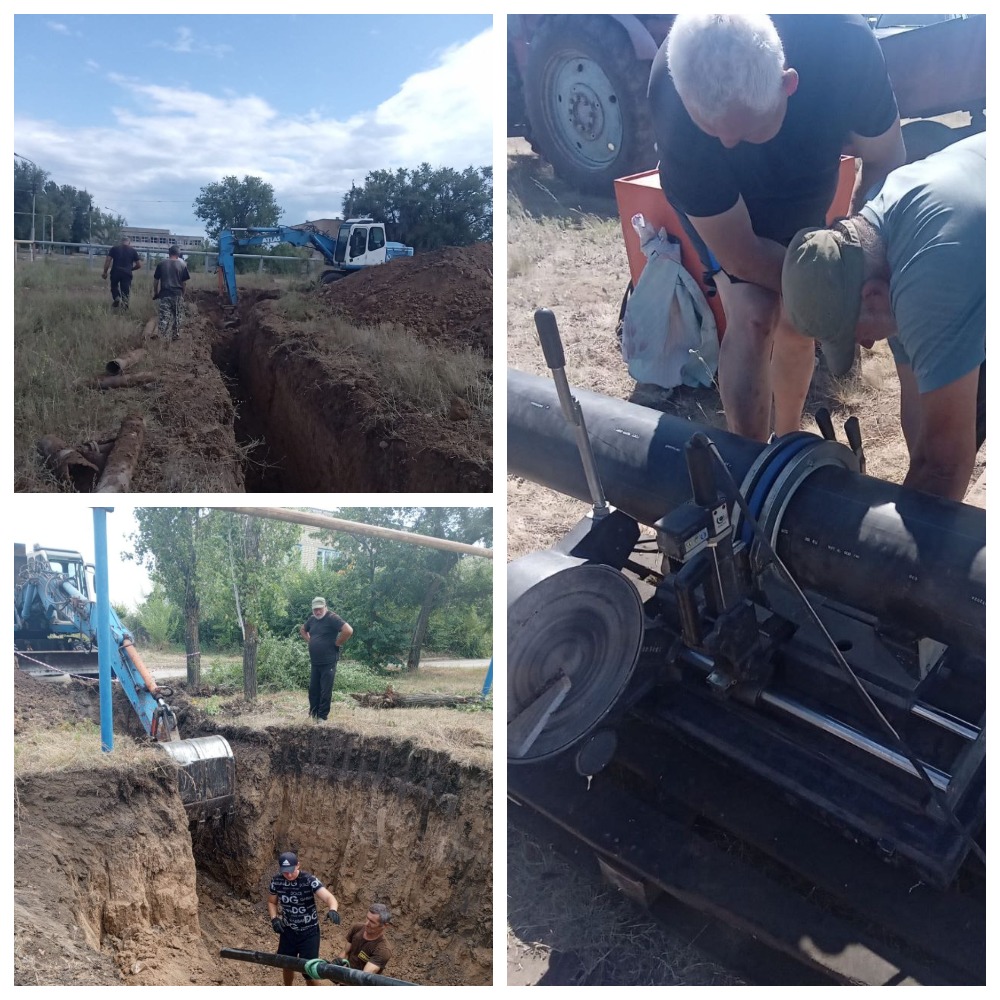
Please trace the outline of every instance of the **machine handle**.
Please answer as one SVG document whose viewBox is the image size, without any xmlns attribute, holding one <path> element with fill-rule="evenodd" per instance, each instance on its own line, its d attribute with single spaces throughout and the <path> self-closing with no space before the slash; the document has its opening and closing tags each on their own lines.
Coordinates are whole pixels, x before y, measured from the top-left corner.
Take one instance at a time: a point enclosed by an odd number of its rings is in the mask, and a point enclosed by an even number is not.
<svg viewBox="0 0 1000 1000">
<path fill-rule="evenodd" d="M 823 438 L 830 441 L 836 441 L 836 434 L 830 412 L 826 407 L 820 407 L 815 414 L 815 420 Z"/>
<path fill-rule="evenodd" d="M 859 470 L 862 474 L 866 474 L 866 461 L 862 444 L 860 422 L 856 416 L 850 416 L 845 423 L 845 433 L 850 447 L 859 460 Z"/>
<path fill-rule="evenodd" d="M 713 508 L 718 503 L 718 492 L 716 483 L 713 457 L 710 450 L 712 441 L 703 433 L 697 432 L 685 443 L 685 455 L 688 471 L 692 486 L 694 503 L 699 506 L 708 509 Z"/>
<path fill-rule="evenodd" d="M 542 350 L 547 366 L 553 370 L 565 368 L 565 357 L 554 313 L 548 308 L 538 308 L 533 315 Z"/>
</svg>

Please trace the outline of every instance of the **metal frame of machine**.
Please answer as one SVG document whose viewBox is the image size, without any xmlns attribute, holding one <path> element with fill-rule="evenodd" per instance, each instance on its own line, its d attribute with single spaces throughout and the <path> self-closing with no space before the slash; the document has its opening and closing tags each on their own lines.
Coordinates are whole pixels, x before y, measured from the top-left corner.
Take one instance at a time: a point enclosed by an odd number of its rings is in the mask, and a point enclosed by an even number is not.
<svg viewBox="0 0 1000 1000">
<path fill-rule="evenodd" d="M 518 559 L 508 567 L 508 781 L 512 801 L 561 825 L 633 878 L 672 888 L 663 871 L 673 839 L 636 845 L 672 823 L 656 812 L 686 784 L 673 770 L 693 754 L 730 796 L 752 787 L 794 804 L 787 822 L 805 825 L 818 844 L 828 830 L 853 842 L 859 870 L 875 865 L 928 888 L 937 910 L 962 873 L 985 865 L 985 511 L 913 492 L 863 475 L 863 449 L 855 426 L 843 446 L 832 435 L 792 434 L 764 445 L 596 394 L 570 391 L 554 316 L 540 309 L 535 320 L 553 381 L 508 371 L 508 472 L 593 504 L 592 513 L 551 549 Z M 623 809 L 631 819 L 630 848 L 603 842 L 587 813 L 605 814 L 609 827 Z M 984 947 L 974 903 L 963 910 L 966 968 L 976 968 Z M 685 796 L 720 816 L 727 811 L 710 790 L 686 788 Z M 812 859 L 812 877 L 821 878 L 823 864 Z M 926 969 L 918 981 L 936 981 Z"/>
</svg>

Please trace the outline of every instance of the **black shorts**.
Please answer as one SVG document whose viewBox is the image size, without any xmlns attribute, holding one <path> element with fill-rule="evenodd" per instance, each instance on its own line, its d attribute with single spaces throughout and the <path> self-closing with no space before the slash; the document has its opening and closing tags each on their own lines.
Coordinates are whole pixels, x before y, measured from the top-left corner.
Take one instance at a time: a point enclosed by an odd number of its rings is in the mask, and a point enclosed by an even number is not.
<svg viewBox="0 0 1000 1000">
<path fill-rule="evenodd" d="M 282 930 L 277 949 L 277 954 L 305 959 L 311 959 L 318 958 L 321 938 L 319 925 L 316 924 L 301 932 L 287 927 Z"/>
</svg>

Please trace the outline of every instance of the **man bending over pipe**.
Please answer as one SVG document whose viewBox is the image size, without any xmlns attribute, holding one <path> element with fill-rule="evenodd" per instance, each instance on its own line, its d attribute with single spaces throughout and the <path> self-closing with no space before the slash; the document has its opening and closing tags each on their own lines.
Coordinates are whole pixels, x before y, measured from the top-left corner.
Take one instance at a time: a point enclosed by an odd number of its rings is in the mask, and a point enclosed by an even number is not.
<svg viewBox="0 0 1000 1000">
<path fill-rule="evenodd" d="M 830 228 L 801 230 L 791 242 L 784 263 L 782 286 L 786 310 L 798 331 L 819 341 L 832 374 L 843 375 L 851 368 L 858 343 L 870 348 L 874 341 L 888 338 L 900 379 L 900 416 L 910 460 L 905 486 L 960 501 L 965 497 L 978 450 L 985 438 L 986 134 L 981 132 L 891 173 L 880 191 L 858 213 Z"/>
<path fill-rule="evenodd" d="M 649 85 L 651 116 L 658 149 L 661 186 L 699 252 L 708 282 L 714 281 L 727 319 L 720 351 L 718 382 L 730 431 L 764 441 L 770 433 L 773 396 L 775 433 L 797 431 L 815 363 L 814 349 L 795 334 L 781 305 L 781 269 L 786 245 L 799 228 L 824 224 L 838 185 L 841 153 L 850 153 L 863 159 L 852 199 L 852 211 L 905 159 L 897 107 L 880 47 L 869 25 L 860 15 L 820 15 L 679 14 L 653 62 Z"/>
</svg>

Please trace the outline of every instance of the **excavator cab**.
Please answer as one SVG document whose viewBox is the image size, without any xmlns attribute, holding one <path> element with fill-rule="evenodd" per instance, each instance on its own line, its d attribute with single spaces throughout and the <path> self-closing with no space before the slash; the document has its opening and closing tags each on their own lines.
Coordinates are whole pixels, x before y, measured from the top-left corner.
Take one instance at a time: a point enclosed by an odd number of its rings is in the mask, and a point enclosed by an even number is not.
<svg viewBox="0 0 1000 1000">
<path fill-rule="evenodd" d="M 386 242 L 384 225 L 369 218 L 347 220 L 340 225 L 334 255 L 336 263 L 350 269 L 370 266 L 384 263 L 386 258 Z"/>
</svg>

